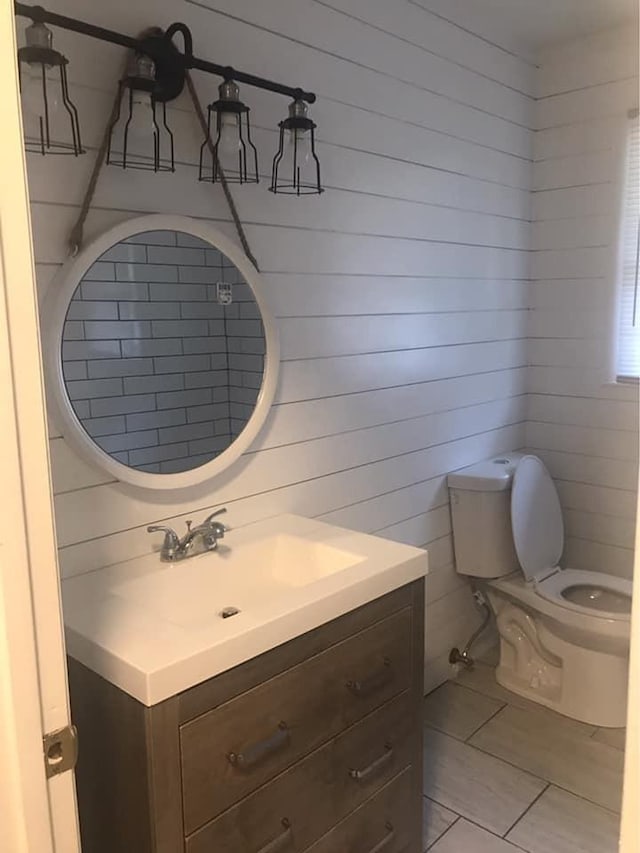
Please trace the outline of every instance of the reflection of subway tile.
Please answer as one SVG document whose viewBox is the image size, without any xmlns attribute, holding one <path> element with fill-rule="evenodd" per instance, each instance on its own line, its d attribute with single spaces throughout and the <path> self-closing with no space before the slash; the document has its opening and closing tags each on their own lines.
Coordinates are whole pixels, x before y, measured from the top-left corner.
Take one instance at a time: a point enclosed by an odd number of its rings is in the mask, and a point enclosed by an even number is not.
<svg viewBox="0 0 640 853">
<path fill-rule="evenodd" d="M 183 283 L 201 284 L 204 285 L 215 282 L 219 276 L 217 271 L 203 265 L 199 266 L 189 266 L 185 265 L 178 267 L 179 280 Z"/>
<path fill-rule="evenodd" d="M 158 474 L 163 473 L 161 469 L 161 463 L 152 463 L 144 465 L 139 464 L 135 466 L 137 470 L 144 471 L 144 472 Z"/>
<path fill-rule="evenodd" d="M 129 456 L 132 465 L 151 463 L 169 459 L 184 457 L 188 455 L 188 446 L 185 442 L 180 444 L 160 445 L 153 447 L 130 451 Z"/>
<path fill-rule="evenodd" d="M 156 399 L 154 394 L 145 394 L 143 395 L 133 395 L 110 398 L 96 399 L 91 401 L 91 413 L 92 417 L 99 417 L 109 415 L 121 414 L 152 411 L 156 409 Z"/>
<path fill-rule="evenodd" d="M 164 474 L 181 473 L 199 467 L 209 461 L 211 457 L 204 455 L 199 457 L 189 456 L 179 459 L 172 459 L 159 463 L 160 473 Z"/>
<path fill-rule="evenodd" d="M 180 373 L 175 374 L 170 374 L 133 377 L 128 377 L 124 379 L 124 384 L 125 394 L 135 395 L 136 394 L 177 391 L 184 389 L 184 376 Z"/>
<path fill-rule="evenodd" d="M 115 283 L 100 281 L 88 282 L 84 280 L 81 286 L 81 291 L 83 300 L 111 300 L 145 301 L 149 299 L 149 288 L 147 284 L 138 282 L 120 283 Z"/>
<path fill-rule="evenodd" d="M 237 437 L 242 431 L 245 427 L 247 423 L 247 419 L 242 418 L 231 418 L 231 434 Z"/>
<path fill-rule="evenodd" d="M 203 421 L 212 421 L 219 418 L 223 418 L 228 415 L 228 406 L 225 401 L 224 403 L 218 403 L 203 405 L 192 406 L 186 409 L 187 415 L 187 419 L 189 423 L 195 423 Z"/>
<path fill-rule="evenodd" d="M 176 302 L 163 302 L 119 302 L 119 318 L 122 320 L 131 320 L 140 319 L 145 320 L 180 319 L 180 305 Z"/>
<path fill-rule="evenodd" d="M 79 420 L 83 420 L 90 417 L 91 414 L 89 401 L 85 400 L 73 400 L 72 403 L 72 407 L 76 415 Z"/>
<path fill-rule="evenodd" d="M 209 371 L 185 374 L 185 388 L 207 388 L 226 387 L 228 383 L 227 370 L 221 370 L 219 371 Z"/>
<path fill-rule="evenodd" d="M 218 336 L 198 337 L 186 339 L 183 341 L 184 353 L 217 353 L 226 351 L 226 341 L 224 336 Z"/>
<path fill-rule="evenodd" d="M 101 436 L 99 444 L 108 452 L 112 452 L 124 450 L 131 450 L 137 448 L 146 448 L 158 445 L 158 432 L 154 430 L 123 433 L 119 435 Z"/>
<path fill-rule="evenodd" d="M 251 389 L 255 391 L 259 390 L 262 384 L 263 379 L 263 375 L 259 373 L 243 372 L 242 379 L 242 384 L 243 388 Z"/>
<path fill-rule="evenodd" d="M 102 397 L 110 397 L 122 395 L 122 379 L 100 379 L 98 380 L 88 380 L 72 381 L 66 382 L 66 388 L 70 399 L 90 399 Z"/>
<path fill-rule="evenodd" d="M 250 406 L 254 406 L 257 396 L 256 389 L 243 387 L 242 388 L 232 387 L 230 390 L 231 396 L 231 400 L 237 403 L 244 403 Z"/>
<path fill-rule="evenodd" d="M 120 342 L 117 340 L 94 340 L 78 342 L 72 341 L 63 343 L 62 350 L 62 355 L 63 361 L 100 359 L 105 358 L 116 358 L 120 357 Z"/>
<path fill-rule="evenodd" d="M 256 319 L 260 320 L 261 316 L 257 303 L 253 302 L 244 302 L 239 304 L 239 315 L 241 319 Z"/>
<path fill-rule="evenodd" d="M 210 389 L 197 389 L 187 391 L 177 392 L 161 393 L 157 395 L 157 405 L 159 409 L 174 408 L 185 406 L 193 406 L 212 402 L 212 393 Z"/>
<path fill-rule="evenodd" d="M 228 339 L 228 348 L 230 353 L 241 353 L 265 354 L 266 350 L 266 346 L 264 337 L 230 337 Z"/>
<path fill-rule="evenodd" d="M 63 341 L 74 340 L 84 340 L 85 336 L 82 321 L 71 321 L 67 320 L 64 324 L 63 329 Z"/>
<path fill-rule="evenodd" d="M 150 337 L 151 333 L 151 324 L 147 321 L 86 321 L 84 324 L 86 340 L 99 339 L 103 340 L 110 339 L 120 339 L 141 338 Z"/>
<path fill-rule="evenodd" d="M 225 322 L 221 320 L 212 319 L 208 321 L 208 334 L 212 336 L 224 336 L 228 334 L 228 332 L 225 328 Z"/>
<path fill-rule="evenodd" d="M 67 320 L 109 320 L 118 319 L 118 307 L 116 302 L 96 300 L 86 301 L 74 298 L 69 305 L 67 313 Z"/>
<path fill-rule="evenodd" d="M 131 236 L 124 241 L 126 243 L 138 243 L 146 245 L 158 245 L 169 246 L 176 245 L 176 232 L 168 230 L 154 230 L 139 233 Z"/>
<path fill-rule="evenodd" d="M 141 339 L 123 340 L 121 343 L 123 357 L 148 356 L 178 355 L 182 354 L 182 338 L 177 338 L 173 339 L 169 338 L 155 339 L 149 338 L 147 339 Z"/>
<path fill-rule="evenodd" d="M 209 248 L 209 244 L 200 238 L 193 235 L 182 232 L 174 232 L 177 239 L 177 245 L 181 246 L 205 249 Z"/>
<path fill-rule="evenodd" d="M 229 387 L 222 387 L 218 388 L 212 388 L 212 403 L 221 403 L 228 402 L 229 398 Z"/>
<path fill-rule="evenodd" d="M 92 418 L 87 418 L 82 421 L 83 428 L 92 436 L 113 435 L 111 434 L 126 432 L 125 418 L 122 416 L 110 416 L 112 417 Z"/>
<path fill-rule="evenodd" d="M 176 266 L 165 265 L 122 263 L 115 263 L 115 273 L 117 281 L 160 282 L 174 282 L 178 280 L 178 272 Z"/>
<path fill-rule="evenodd" d="M 206 302 L 183 302 L 180 306 L 180 314 L 183 319 L 198 318 L 213 318 L 222 319 L 225 315 L 225 307 L 217 302 L 208 301 Z"/>
<path fill-rule="evenodd" d="M 214 432 L 213 424 L 208 422 L 199 422 L 190 424 L 166 428 L 159 430 L 160 443 L 165 444 L 175 442 L 186 441 L 213 436 Z"/>
<path fill-rule="evenodd" d="M 217 436 L 191 441 L 189 443 L 189 453 L 191 454 L 212 452 L 213 453 L 218 453 L 226 449 L 230 442 L 228 436 Z"/>
<path fill-rule="evenodd" d="M 209 266 L 222 267 L 224 262 L 228 260 L 224 254 L 220 250 L 213 248 L 209 248 L 206 252 L 206 264 Z"/>
<path fill-rule="evenodd" d="M 87 372 L 87 362 L 83 361 L 65 361 L 63 364 L 63 373 L 66 381 L 86 379 L 88 375 Z"/>
<path fill-rule="evenodd" d="M 208 331 L 207 320 L 160 320 L 152 322 L 153 338 L 169 337 L 202 337 L 207 335 Z"/>
<path fill-rule="evenodd" d="M 134 263 L 146 263 L 147 260 L 146 247 L 142 245 L 127 243 L 120 243 L 113 246 L 102 255 L 100 261 L 112 261 Z"/>
<path fill-rule="evenodd" d="M 116 277 L 113 263 L 97 261 L 86 271 L 83 277 L 83 281 L 114 281 Z"/>
<path fill-rule="evenodd" d="M 150 264 L 170 264 L 178 266 L 182 269 L 185 266 L 203 266 L 205 262 L 205 253 L 203 249 L 178 246 L 176 247 L 154 246 L 147 247 L 147 257 Z"/>
<path fill-rule="evenodd" d="M 258 320 L 242 320 L 234 320 L 232 319 L 227 321 L 227 331 L 230 336 L 249 337 L 261 337 L 263 333 L 262 330 L 262 323 Z"/>
<path fill-rule="evenodd" d="M 126 427 L 130 431 L 171 426 L 183 424 L 186 422 L 186 414 L 184 408 L 178 408 L 168 410 L 148 412 L 126 415 Z"/>
<path fill-rule="evenodd" d="M 199 371 L 206 370 L 209 365 L 209 356 L 206 354 L 189 355 L 160 357 L 154 358 L 154 368 L 156 373 L 171 373 Z"/>
<path fill-rule="evenodd" d="M 244 354 L 230 353 L 229 358 L 229 364 L 231 368 L 238 370 L 262 373 L 264 365 L 263 364 L 263 357 L 260 355 L 242 353 Z"/>
<path fill-rule="evenodd" d="M 128 451 L 123 451 L 121 452 L 115 452 L 110 454 L 112 458 L 120 462 L 125 465 L 129 466 L 129 456 Z"/>
<path fill-rule="evenodd" d="M 92 378 L 104 378 L 124 376 L 137 376 L 153 373 L 153 361 L 149 358 L 121 358 L 119 359 L 102 359 L 89 362 L 89 376 Z"/>
<path fill-rule="evenodd" d="M 165 284 L 153 283 L 149 285 L 151 301 L 176 301 L 180 302 L 193 301 L 207 301 L 207 289 L 205 285 L 199 284 Z"/>
<path fill-rule="evenodd" d="M 215 353 L 210 355 L 210 366 L 212 370 L 226 370 L 228 367 L 228 361 L 226 353 Z"/>
</svg>

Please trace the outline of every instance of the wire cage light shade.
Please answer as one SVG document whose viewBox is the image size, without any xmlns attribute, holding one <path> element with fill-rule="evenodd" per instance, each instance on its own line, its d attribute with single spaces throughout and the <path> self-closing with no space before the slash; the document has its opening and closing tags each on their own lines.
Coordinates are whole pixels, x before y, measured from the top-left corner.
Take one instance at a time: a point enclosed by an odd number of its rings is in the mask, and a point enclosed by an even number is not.
<svg viewBox="0 0 640 853">
<path fill-rule="evenodd" d="M 233 80 L 225 80 L 219 87 L 220 99 L 208 106 L 207 134 L 200 148 L 199 169 L 199 180 L 215 183 L 221 181 L 221 170 L 228 183 L 259 183 L 257 150 L 251 139 L 251 131 L 248 107 L 239 100 L 239 88 Z M 215 127 L 215 140 L 212 135 L 212 126 Z"/>
<path fill-rule="evenodd" d="M 318 194 L 323 193 L 320 176 L 320 163 L 315 150 L 315 133 L 316 125 L 308 116 L 308 106 L 302 99 L 295 99 L 289 106 L 289 116 L 279 123 L 279 148 L 273 160 L 270 191 L 274 193 L 299 195 Z"/>
<path fill-rule="evenodd" d="M 25 149 L 29 152 L 42 154 L 79 155 L 83 153 L 78 112 L 69 95 L 66 68 L 68 60 L 52 47 L 52 33 L 43 23 L 33 23 L 26 30 L 26 45 L 18 50 L 20 84 L 25 144 Z"/>
<path fill-rule="evenodd" d="M 158 102 L 154 94 L 156 86 L 154 61 L 144 54 L 136 54 L 132 71 L 119 82 L 117 109 L 109 129 L 109 139 L 106 163 L 128 169 L 175 172 L 173 134 L 167 122 L 165 101 Z"/>
</svg>

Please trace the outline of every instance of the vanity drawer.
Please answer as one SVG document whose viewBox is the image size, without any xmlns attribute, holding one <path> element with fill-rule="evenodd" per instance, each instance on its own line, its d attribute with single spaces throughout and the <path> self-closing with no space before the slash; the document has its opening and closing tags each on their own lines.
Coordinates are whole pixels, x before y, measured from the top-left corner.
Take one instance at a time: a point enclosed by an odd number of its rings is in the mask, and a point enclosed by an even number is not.
<svg viewBox="0 0 640 853">
<path fill-rule="evenodd" d="M 415 715 L 412 711 L 412 694 L 406 691 L 335 739 L 317 750 L 186 839 L 185 853 L 276 853 L 281 850 L 287 853 L 301 853 L 404 769 L 410 766 L 415 745 Z"/>
<path fill-rule="evenodd" d="M 180 727 L 185 832 L 189 834 L 291 765 L 408 687 L 411 681 L 412 651 L 412 609 L 406 608 Z"/>
<path fill-rule="evenodd" d="M 414 839 L 412 812 L 416 799 L 413 787 L 412 769 L 408 768 L 346 818 L 335 828 L 305 851 L 305 853 L 402 853 L 408 850 Z"/>
</svg>

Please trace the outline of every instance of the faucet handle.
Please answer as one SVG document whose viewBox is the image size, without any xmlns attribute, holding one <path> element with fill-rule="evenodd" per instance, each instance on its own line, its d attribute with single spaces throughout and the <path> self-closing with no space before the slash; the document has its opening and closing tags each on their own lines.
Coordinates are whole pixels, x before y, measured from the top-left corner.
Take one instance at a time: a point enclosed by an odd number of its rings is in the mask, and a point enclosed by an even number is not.
<svg viewBox="0 0 640 853">
<path fill-rule="evenodd" d="M 219 515 L 226 514 L 228 508 L 224 507 L 211 513 L 203 522 L 203 526 L 210 524 L 213 519 Z"/>
<path fill-rule="evenodd" d="M 169 527 L 158 525 L 147 526 L 147 533 L 160 532 L 164 532 L 165 535 L 161 551 L 162 558 L 172 560 L 180 546 L 180 542 L 179 538 L 173 529 Z"/>
</svg>

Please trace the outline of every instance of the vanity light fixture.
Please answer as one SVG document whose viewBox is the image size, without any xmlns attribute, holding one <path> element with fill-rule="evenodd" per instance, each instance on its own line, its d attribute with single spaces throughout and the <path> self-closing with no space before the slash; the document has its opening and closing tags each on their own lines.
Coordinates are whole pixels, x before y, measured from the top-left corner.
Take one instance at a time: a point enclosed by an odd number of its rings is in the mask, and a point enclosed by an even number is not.
<svg viewBox="0 0 640 853">
<path fill-rule="evenodd" d="M 302 195 L 311 194 L 319 194 L 323 192 L 320 179 L 320 165 L 315 149 L 315 134 L 316 124 L 308 117 L 308 104 L 301 97 L 293 100 L 289 105 L 289 116 L 279 123 L 279 148 L 273 160 L 271 185 L 269 189 L 274 193 Z"/>
<path fill-rule="evenodd" d="M 226 79 L 219 85 L 219 99 L 208 106 L 207 136 L 201 145 L 199 164 L 199 181 L 219 182 L 221 178 L 220 169 L 221 167 L 228 183 L 259 183 L 257 150 L 251 139 L 249 109 L 240 99 L 239 86 L 231 79 Z M 212 124 L 215 125 L 215 142 L 212 137 Z"/>
<path fill-rule="evenodd" d="M 156 78 L 155 64 L 149 56 L 140 53 L 135 55 L 130 72 L 119 82 L 118 104 L 116 113 L 109 130 L 109 140 L 106 163 L 124 168 L 175 172 L 173 135 L 167 123 L 165 102 L 155 100 Z"/>
<path fill-rule="evenodd" d="M 52 49 L 49 24 L 134 51 L 134 59 L 130 71 L 119 83 L 118 107 L 109 129 L 107 163 L 129 169 L 173 172 L 175 168 L 173 135 L 167 122 L 166 103 L 180 95 L 190 69 L 222 77 L 219 99 L 208 107 L 208 131 L 200 152 L 199 179 L 213 182 L 254 183 L 259 182 L 257 150 L 251 139 L 249 109 L 239 98 L 239 83 L 293 98 L 287 118 L 280 122 L 279 148 L 274 158 L 270 190 L 275 193 L 302 195 L 321 193 L 320 165 L 315 148 L 315 123 L 308 117 L 308 104 L 316 102 L 315 94 L 193 56 L 191 32 L 185 24 L 175 22 L 164 31 L 155 27 L 136 38 L 77 19 L 51 12 L 41 7 L 14 2 L 15 13 L 33 21 L 27 29 L 27 45 L 18 51 L 20 63 L 35 71 L 44 106 L 36 123 L 37 133 L 26 138 L 27 150 L 42 153 L 82 153 L 77 110 L 69 98 L 66 74 L 67 59 Z M 59 142 L 51 132 L 51 99 L 48 93 L 48 71 L 58 68 L 61 97 L 56 103 L 66 112 L 71 130 L 71 142 Z M 175 34 L 181 34 L 184 45 L 182 52 L 173 42 Z"/>
<path fill-rule="evenodd" d="M 71 154 L 77 156 L 83 153 L 77 109 L 69 97 L 66 69 L 69 60 L 53 48 L 53 33 L 43 22 L 35 20 L 25 31 L 26 45 L 18 50 L 19 70 L 25 144 L 26 151 L 42 154 Z"/>
</svg>

